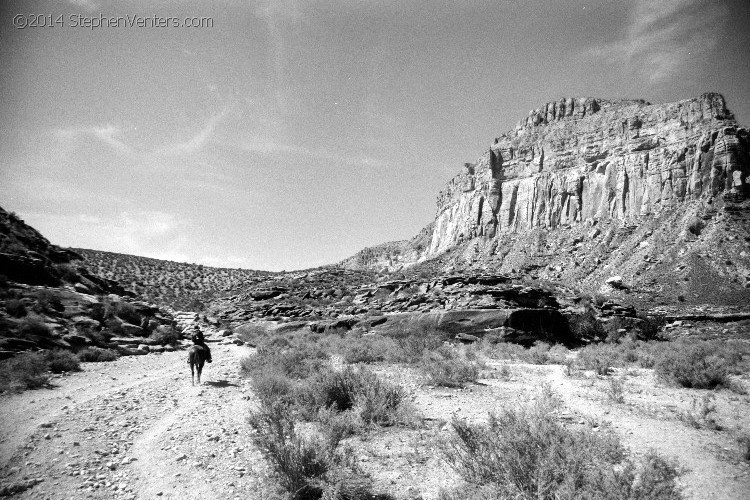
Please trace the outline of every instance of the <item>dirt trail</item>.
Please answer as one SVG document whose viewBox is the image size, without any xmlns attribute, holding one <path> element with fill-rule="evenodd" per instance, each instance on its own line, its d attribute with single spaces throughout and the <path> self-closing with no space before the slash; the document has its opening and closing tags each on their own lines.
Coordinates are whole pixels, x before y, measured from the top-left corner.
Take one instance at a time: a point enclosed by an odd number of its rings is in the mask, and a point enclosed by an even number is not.
<svg viewBox="0 0 750 500">
<path fill-rule="evenodd" d="M 239 373 L 239 359 L 250 352 L 248 348 L 231 345 L 213 345 L 214 363 L 205 366 L 202 387 L 192 387 L 185 351 L 125 358 L 109 363 L 84 363 L 84 371 L 54 380 L 55 388 L 0 397 L 0 486 L 28 487 L 13 498 L 44 499 L 111 498 L 119 499 L 154 498 L 206 499 L 261 498 L 272 486 L 266 465 L 252 443 L 249 426 L 245 422 L 250 403 L 247 382 Z"/>
</svg>

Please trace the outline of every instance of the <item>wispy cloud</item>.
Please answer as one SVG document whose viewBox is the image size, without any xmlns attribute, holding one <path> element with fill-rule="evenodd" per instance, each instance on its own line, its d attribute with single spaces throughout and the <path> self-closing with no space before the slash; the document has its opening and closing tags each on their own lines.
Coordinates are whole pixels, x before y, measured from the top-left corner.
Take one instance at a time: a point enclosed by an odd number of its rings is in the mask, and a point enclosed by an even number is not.
<svg viewBox="0 0 750 500">
<path fill-rule="evenodd" d="M 356 166 L 362 166 L 374 168 L 383 168 L 391 165 L 389 162 L 366 155 L 360 154 L 355 154 L 349 155 L 339 152 L 323 148 L 319 149 L 313 149 L 298 145 L 287 144 L 281 143 L 269 138 L 255 136 L 239 142 L 231 143 L 223 143 L 224 145 L 244 151 L 252 153 L 265 154 L 281 154 L 292 153 L 310 158 L 332 162 Z"/>
<path fill-rule="evenodd" d="M 282 109 L 286 107 L 286 97 L 282 89 L 286 80 L 287 53 L 286 40 L 291 26 L 301 21 L 303 17 L 298 0 L 263 0 L 256 5 L 255 14 L 262 20 L 266 26 L 269 38 L 269 65 L 273 68 L 276 89 L 275 96 L 277 103 Z"/>
<path fill-rule="evenodd" d="M 169 260 L 186 261 L 191 253 L 191 237 L 194 230 L 191 221 L 163 211 L 127 211 L 112 215 L 70 214 L 58 214 L 30 212 L 25 214 L 27 222 L 38 228 L 54 243 L 66 246 L 78 246 Z"/>
<path fill-rule="evenodd" d="M 691 60 L 699 60 L 707 55 L 716 45 L 719 34 L 717 29 L 728 14 L 727 6 L 712 0 L 639 0 L 633 7 L 627 29 L 621 38 L 603 46 L 595 47 L 592 51 L 595 56 L 611 60 L 619 64 L 625 64 L 637 71 L 652 84 L 661 83 L 677 75 L 680 70 L 689 67 Z"/>
<path fill-rule="evenodd" d="M 176 155 L 185 154 L 192 154 L 201 151 L 205 145 L 209 142 L 214 135 L 218 125 L 227 114 L 228 111 L 225 108 L 222 112 L 211 117 L 203 127 L 193 136 L 186 141 L 166 146 L 156 152 L 160 154 Z"/>
</svg>

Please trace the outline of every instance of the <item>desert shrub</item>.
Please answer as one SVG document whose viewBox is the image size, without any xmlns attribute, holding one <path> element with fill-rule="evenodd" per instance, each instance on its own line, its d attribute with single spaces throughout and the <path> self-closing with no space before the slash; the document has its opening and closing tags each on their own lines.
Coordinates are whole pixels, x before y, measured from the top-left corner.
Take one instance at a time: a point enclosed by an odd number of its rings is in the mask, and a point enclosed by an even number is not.
<svg viewBox="0 0 750 500">
<path fill-rule="evenodd" d="M 488 356 L 494 359 L 509 360 L 522 360 L 526 355 L 526 349 L 521 345 L 505 342 L 500 342 L 491 347 L 487 352 Z"/>
<path fill-rule="evenodd" d="M 119 358 L 119 353 L 111 349 L 104 349 L 96 347 L 87 347 L 77 352 L 76 354 L 80 362 L 106 362 L 113 361 Z"/>
<path fill-rule="evenodd" d="M 262 339 L 264 339 L 270 335 L 268 327 L 261 323 L 257 323 L 253 322 L 244 324 L 236 328 L 234 333 L 239 338 L 248 343 L 255 345 L 259 344 Z"/>
<path fill-rule="evenodd" d="M 44 358 L 40 353 L 32 352 L 34 353 L 21 353 L 11 358 L 0 361 L 0 391 L 15 391 L 24 389 L 41 387 L 47 384 L 49 380 L 48 367 L 47 363 Z"/>
<path fill-rule="evenodd" d="M 294 381 L 278 370 L 272 369 L 255 372 L 252 379 L 252 385 L 254 392 L 264 406 L 268 406 L 278 403 L 282 403 L 289 408 L 293 403 L 293 391 L 295 387 Z"/>
<path fill-rule="evenodd" d="M 381 362 L 395 357 L 394 352 L 397 348 L 396 343 L 391 339 L 378 335 L 369 335 L 356 338 L 351 338 L 347 337 L 341 348 L 341 355 L 346 363 L 370 363 Z"/>
<path fill-rule="evenodd" d="M 517 409 L 506 409 L 496 416 L 491 414 L 487 424 L 472 424 L 455 418 L 452 425 L 456 435 L 444 441 L 441 448 L 444 459 L 469 483 L 460 495 L 445 493 L 440 498 L 502 498 L 527 499 L 591 498 L 646 499 L 680 499 L 675 480 L 678 474 L 673 466 L 653 453 L 647 455 L 639 464 L 628 458 L 616 435 L 612 433 L 596 433 L 588 429 L 569 429 L 557 421 L 554 414 L 556 402 L 548 396 L 542 396 L 533 406 Z"/>
<path fill-rule="evenodd" d="M 577 360 L 578 364 L 584 369 L 589 370 L 593 370 L 600 375 L 608 375 L 613 367 L 619 365 L 619 358 L 615 347 L 611 344 L 591 344 L 579 350 Z"/>
<path fill-rule="evenodd" d="M 150 336 L 151 339 L 157 342 L 161 345 L 176 345 L 179 341 L 180 336 L 178 332 L 174 327 L 166 325 L 160 325 L 157 329 L 152 332 Z"/>
<path fill-rule="evenodd" d="M 625 402 L 625 386 L 624 381 L 620 378 L 613 377 L 609 379 L 609 382 L 606 388 L 606 393 L 610 401 L 620 404 Z"/>
<path fill-rule="evenodd" d="M 19 318 L 26 316 L 27 312 L 25 305 L 20 300 L 16 299 L 11 299 L 6 301 L 5 307 L 5 311 L 12 317 Z"/>
<path fill-rule="evenodd" d="M 421 325 L 416 324 L 407 328 L 394 331 L 389 331 L 387 335 L 395 340 L 398 348 L 392 352 L 392 358 L 388 361 L 411 363 L 415 363 L 420 361 L 425 350 L 435 350 L 443 344 L 443 340 L 437 332 Z"/>
<path fill-rule="evenodd" d="M 665 380 L 671 381 L 683 387 L 694 388 L 710 389 L 720 385 L 729 386 L 730 382 L 728 376 L 742 359 L 742 354 L 727 348 L 721 341 L 689 341 L 679 340 L 666 344 L 658 356 L 655 366 L 656 373 Z"/>
<path fill-rule="evenodd" d="M 357 470 L 353 457 L 349 454 L 337 451 L 336 444 L 318 435 L 301 436 L 296 430 L 294 423 L 283 406 L 270 406 L 250 415 L 249 422 L 257 432 L 253 436 L 256 444 L 271 464 L 281 485 L 293 500 L 318 500 L 323 498 L 335 500 L 386 499 L 390 497 L 372 494 L 372 482 Z"/>
<path fill-rule="evenodd" d="M 107 343 L 110 337 L 102 331 L 97 330 L 93 328 L 84 328 L 79 331 L 82 335 L 86 337 L 95 345 L 103 345 Z"/>
<path fill-rule="evenodd" d="M 33 315 L 27 315 L 21 321 L 18 328 L 17 335 L 22 338 L 37 337 L 48 337 L 52 334 L 50 329 L 39 316 Z"/>
<path fill-rule="evenodd" d="M 637 327 L 640 331 L 640 335 L 643 340 L 654 340 L 660 337 L 661 331 L 666 322 L 663 316 L 649 315 L 639 314 L 638 317 L 641 320 Z"/>
<path fill-rule="evenodd" d="M 582 314 L 572 315 L 568 316 L 569 329 L 573 337 L 577 340 L 601 340 L 606 337 L 606 333 L 602 325 L 593 312 L 590 310 Z"/>
<path fill-rule="evenodd" d="M 537 364 L 541 365 L 549 362 L 549 355 L 550 345 L 545 342 L 538 341 L 526 351 L 526 357 L 525 361 L 533 364 Z"/>
<path fill-rule="evenodd" d="M 246 373 L 251 376 L 260 371 L 273 369 L 291 379 L 303 379 L 323 369 L 327 362 L 329 357 L 327 353 L 316 346 L 308 344 L 304 344 L 286 349 L 259 348 L 256 354 L 245 358 L 241 362 L 241 366 Z"/>
<path fill-rule="evenodd" d="M 36 303 L 33 308 L 36 313 L 47 313 L 60 312 L 64 311 L 64 307 L 59 298 L 54 292 L 47 290 L 40 290 L 36 295 Z"/>
<path fill-rule="evenodd" d="M 340 412 L 333 408 L 320 408 L 316 418 L 321 433 L 328 442 L 335 446 L 347 437 L 355 435 L 362 431 L 364 424 L 357 412 L 351 411 Z"/>
<path fill-rule="evenodd" d="M 125 322 L 136 325 L 140 325 L 141 320 L 141 316 L 133 305 L 127 302 L 121 301 L 113 301 L 109 299 L 104 299 L 104 308 L 102 321 L 107 323 L 118 318 Z"/>
<path fill-rule="evenodd" d="M 80 281 L 80 277 L 76 269 L 73 265 L 65 263 L 60 264 L 56 264 L 54 268 L 62 280 L 68 283 L 76 283 Z"/>
<path fill-rule="evenodd" d="M 50 371 L 54 373 L 58 373 L 74 371 L 80 371 L 80 361 L 72 352 L 60 349 L 53 349 L 55 350 L 45 351 L 43 355 Z"/>
<path fill-rule="evenodd" d="M 566 347 L 560 344 L 556 344 L 551 347 L 547 353 L 548 360 L 547 361 L 548 363 L 557 364 L 565 364 L 568 358 L 567 358 L 569 351 Z"/>
<path fill-rule="evenodd" d="M 249 422 L 256 431 L 254 441 L 263 454 L 267 457 L 276 473 L 283 488 L 289 493 L 291 498 L 301 500 L 322 498 L 324 489 L 326 475 L 335 467 L 337 461 L 332 447 L 320 439 L 302 437 L 295 432 L 294 423 L 286 414 L 286 409 L 279 406 L 263 407 L 261 412 L 251 414 Z"/>
<path fill-rule="evenodd" d="M 295 398 L 307 416 L 316 416 L 320 409 L 331 409 L 338 412 L 350 410 L 356 413 L 364 424 L 373 424 L 383 426 L 395 425 L 403 420 L 406 398 L 406 392 L 399 386 L 390 384 L 378 378 L 376 374 L 363 367 L 357 369 L 347 365 L 342 371 L 327 370 L 320 372 L 306 381 L 298 388 Z"/>
<path fill-rule="evenodd" d="M 421 370 L 425 373 L 431 383 L 437 386 L 452 387 L 462 387 L 468 382 L 475 382 L 478 378 L 480 372 L 476 363 L 465 360 L 445 349 L 435 351 L 424 351 L 420 366 Z"/>
</svg>

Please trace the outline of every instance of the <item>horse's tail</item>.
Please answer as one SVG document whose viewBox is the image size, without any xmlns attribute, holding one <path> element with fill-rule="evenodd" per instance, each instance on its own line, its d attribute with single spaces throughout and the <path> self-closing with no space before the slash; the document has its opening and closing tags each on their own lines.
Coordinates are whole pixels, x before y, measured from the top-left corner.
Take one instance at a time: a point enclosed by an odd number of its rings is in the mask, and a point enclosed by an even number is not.
<svg viewBox="0 0 750 500">
<path fill-rule="evenodd" d="M 195 358 L 196 353 L 195 346 L 193 346 L 189 349 L 188 354 L 188 363 L 192 365 L 196 363 L 197 360 Z"/>
</svg>

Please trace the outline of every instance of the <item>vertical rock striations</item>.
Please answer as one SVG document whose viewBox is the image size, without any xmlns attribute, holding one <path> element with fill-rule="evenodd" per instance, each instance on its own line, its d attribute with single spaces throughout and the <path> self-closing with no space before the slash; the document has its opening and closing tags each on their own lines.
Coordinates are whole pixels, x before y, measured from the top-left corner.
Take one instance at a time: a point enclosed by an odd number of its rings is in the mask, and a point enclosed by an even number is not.
<svg viewBox="0 0 750 500">
<path fill-rule="evenodd" d="M 497 138 L 488 151 L 449 182 L 438 198 L 438 210 L 431 239 L 423 258 L 429 258 L 472 238 L 495 238 L 503 234 L 576 224 L 589 220 L 620 219 L 626 221 L 678 208 L 683 202 L 720 195 L 736 202 L 750 197 L 748 146 L 748 130 L 738 127 L 722 96 L 708 92 L 698 98 L 654 106 L 642 100 L 607 100 L 590 98 L 562 99 L 532 111 L 510 131 Z"/>
</svg>

